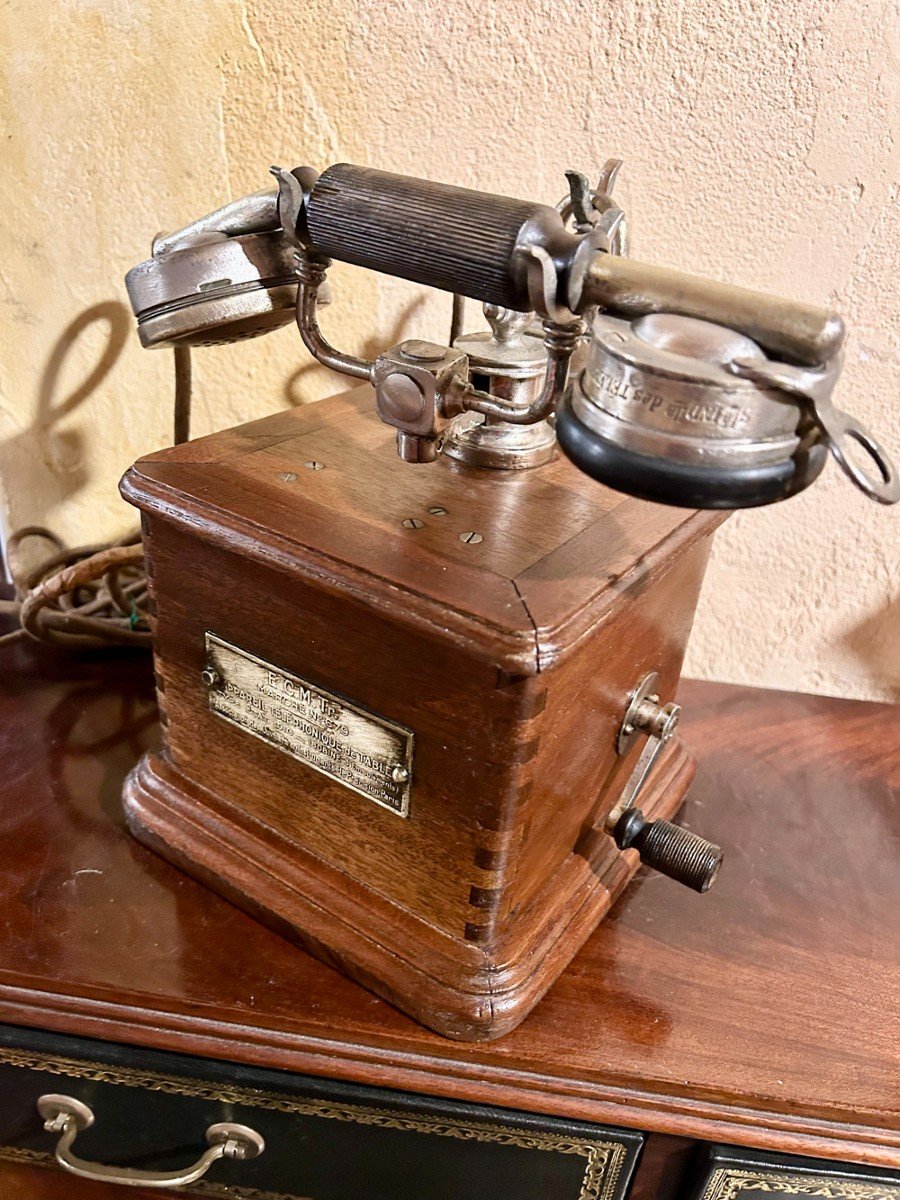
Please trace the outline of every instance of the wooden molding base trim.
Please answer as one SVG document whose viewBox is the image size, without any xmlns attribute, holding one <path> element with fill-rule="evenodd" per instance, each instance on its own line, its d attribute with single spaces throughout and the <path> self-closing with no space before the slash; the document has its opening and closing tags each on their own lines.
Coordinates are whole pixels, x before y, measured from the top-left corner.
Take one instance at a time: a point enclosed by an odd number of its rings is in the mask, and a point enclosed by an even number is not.
<svg viewBox="0 0 900 1200">
<path fill-rule="evenodd" d="M 140 841 L 306 950 L 444 1036 L 471 1041 L 492 1040 L 511 1031 L 527 1016 L 606 914 L 639 866 L 636 855 L 623 855 L 604 834 L 590 861 L 574 853 L 517 923 L 516 941 L 476 947 L 461 931 L 456 939 L 390 904 L 382 896 L 344 878 L 296 846 L 289 855 L 269 830 L 184 777 L 166 756 L 145 755 L 128 778 L 122 799 L 129 829 Z M 695 766 L 680 740 L 675 740 L 641 799 L 647 816 L 670 818 L 681 807 Z"/>
<path fill-rule="evenodd" d="M 342 1042 L 306 1033 L 263 1029 L 203 1012 L 188 1015 L 111 1002 L 100 997 L 79 999 L 79 1011 L 73 1014 L 71 997 L 4 984 L 0 978 L 0 1021 L 26 1026 L 334 1079 L 510 1108 L 564 1118 L 577 1119 L 767 1150 L 896 1169 L 900 1163 L 900 1131 L 863 1125 L 847 1125 L 839 1120 L 731 1106 L 725 1099 L 699 1096 L 688 1098 L 596 1080 L 565 1079 L 474 1061 L 477 1051 L 470 1045 L 461 1050 L 463 1057 L 440 1056 L 400 1049 L 386 1039 L 383 1047 Z"/>
</svg>

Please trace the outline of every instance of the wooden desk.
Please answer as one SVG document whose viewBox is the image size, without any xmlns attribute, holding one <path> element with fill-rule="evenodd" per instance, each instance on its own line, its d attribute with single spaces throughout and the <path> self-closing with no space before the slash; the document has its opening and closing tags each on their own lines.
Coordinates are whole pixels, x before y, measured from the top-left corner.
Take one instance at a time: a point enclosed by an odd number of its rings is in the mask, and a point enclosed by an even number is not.
<svg viewBox="0 0 900 1200">
<path fill-rule="evenodd" d="M 900 1076 L 897 1033 L 898 793 L 900 786 L 900 723 L 892 707 L 696 682 L 682 685 L 684 735 L 701 762 L 683 820 L 724 844 L 727 860 L 714 890 L 701 897 L 653 876 L 641 876 L 532 1016 L 496 1044 L 476 1045 L 444 1041 L 264 928 L 137 844 L 121 827 L 119 795 L 124 774 L 157 736 L 147 660 L 135 656 L 79 662 L 25 646 L 4 651 L 0 689 L 0 837 L 4 851 L 0 888 L 0 1020 L 43 1032 L 0 1036 L 0 1063 L 36 1053 L 44 1036 L 50 1058 L 67 1048 L 51 1032 L 110 1042 L 110 1060 L 149 1071 L 146 1049 L 175 1052 L 196 1076 L 242 1078 L 238 1064 L 347 1083 L 649 1133 L 632 1196 L 664 1196 L 675 1188 L 694 1140 L 900 1169 Z"/>
</svg>

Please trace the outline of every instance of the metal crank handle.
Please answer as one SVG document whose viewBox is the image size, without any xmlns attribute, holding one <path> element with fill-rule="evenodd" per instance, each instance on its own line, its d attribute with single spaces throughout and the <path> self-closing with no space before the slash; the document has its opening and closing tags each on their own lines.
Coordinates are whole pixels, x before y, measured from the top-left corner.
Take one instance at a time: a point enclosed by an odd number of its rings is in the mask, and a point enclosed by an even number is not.
<svg viewBox="0 0 900 1200">
<path fill-rule="evenodd" d="M 85 1178 L 125 1186 L 140 1186 L 146 1188 L 171 1188 L 190 1184 L 203 1177 L 213 1163 L 222 1158 L 245 1160 L 258 1157 L 265 1148 L 264 1138 L 251 1128 L 236 1123 L 220 1123 L 209 1126 L 205 1137 L 210 1147 L 190 1166 L 178 1171 L 158 1172 L 111 1166 L 84 1160 L 72 1153 L 72 1147 L 78 1133 L 94 1124 L 94 1112 L 84 1103 L 70 1096 L 44 1093 L 37 1101 L 37 1108 L 47 1131 L 61 1134 L 55 1150 L 55 1159 L 69 1173 Z"/>
<path fill-rule="evenodd" d="M 806 366 L 822 364 L 838 351 L 846 331 L 840 317 L 826 310 L 658 267 L 602 252 L 594 234 L 572 232 L 554 207 L 340 163 L 325 170 L 308 189 L 298 211 L 298 234 L 314 251 L 329 257 L 514 310 L 538 309 L 546 316 L 598 306 L 611 314 L 632 317 L 661 310 L 729 325 L 776 355 Z"/>
<path fill-rule="evenodd" d="M 657 674 L 653 672 L 644 676 L 632 691 L 618 733 L 616 749 L 620 756 L 627 754 L 641 734 L 647 735 L 647 742 L 618 800 L 606 816 L 606 829 L 620 849 L 635 849 L 644 864 L 701 893 L 706 892 L 713 883 L 724 856 L 720 847 L 691 832 L 664 820 L 649 821 L 635 804 L 663 749 L 674 737 L 680 715 L 680 707 L 672 702 L 664 705 L 659 703 Z"/>
<path fill-rule="evenodd" d="M 700 893 L 705 893 L 714 881 L 724 857 L 722 849 L 713 843 L 681 827 L 664 820 L 648 821 L 640 809 L 628 808 L 619 819 L 613 831 L 613 838 L 620 849 L 636 849 L 641 862 Z"/>
</svg>

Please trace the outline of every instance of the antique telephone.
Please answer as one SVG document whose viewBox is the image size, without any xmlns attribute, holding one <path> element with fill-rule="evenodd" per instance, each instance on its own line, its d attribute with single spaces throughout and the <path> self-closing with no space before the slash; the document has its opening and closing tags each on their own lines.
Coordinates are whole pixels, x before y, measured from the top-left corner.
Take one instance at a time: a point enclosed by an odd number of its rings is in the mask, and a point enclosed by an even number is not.
<svg viewBox="0 0 900 1200">
<path fill-rule="evenodd" d="M 776 502 L 807 488 L 829 455 L 865 494 L 886 505 L 900 499 L 898 475 L 874 437 L 830 402 L 841 364 L 842 320 L 828 312 L 627 259 L 624 215 L 611 196 L 619 162 L 608 162 L 596 188 L 569 172 L 570 194 L 557 208 L 342 164 L 323 171 L 273 169 L 279 188 L 240 199 L 153 243 L 152 257 L 127 275 L 142 344 L 185 348 L 253 337 L 295 319 L 306 348 L 320 362 L 371 388 L 142 459 L 123 481 L 123 493 L 143 510 L 166 752 L 142 760 L 126 790 L 126 812 L 137 836 L 440 1032 L 459 1037 L 497 1037 L 527 1014 L 623 888 L 640 859 L 700 892 L 708 889 L 723 857 L 719 847 L 669 822 L 689 783 L 692 762 L 677 737 L 678 707 L 659 698 L 675 685 L 713 530 L 721 511 Z M 331 347 L 316 322 L 333 258 L 455 293 L 451 345 L 406 339 L 369 362 Z M 460 296 L 483 301 L 490 331 L 462 334 Z M 270 621 L 252 618 L 263 595 Z M 391 429 L 402 465 L 387 455 Z"/>
</svg>

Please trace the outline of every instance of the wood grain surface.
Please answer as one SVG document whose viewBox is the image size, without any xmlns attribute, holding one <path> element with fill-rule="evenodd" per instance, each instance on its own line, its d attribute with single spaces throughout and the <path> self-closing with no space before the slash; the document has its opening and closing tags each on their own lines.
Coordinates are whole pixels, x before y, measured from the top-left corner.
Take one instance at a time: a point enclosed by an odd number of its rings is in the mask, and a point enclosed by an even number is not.
<svg viewBox="0 0 900 1200">
<path fill-rule="evenodd" d="M 522 1021 L 605 914 L 638 865 L 635 853 L 622 854 L 603 828 L 643 747 L 617 757 L 616 736 L 633 690 L 649 672 L 658 672 L 664 702 L 677 683 L 718 514 L 669 509 L 620 496 L 588 479 L 563 457 L 532 471 L 504 472 L 467 468 L 447 459 L 415 468 L 397 459 L 393 433 L 374 416 L 372 390 L 366 387 L 314 406 L 234 431 L 154 454 L 128 472 L 123 492 L 143 510 L 158 682 L 166 742 L 162 759 L 145 761 L 129 782 L 125 802 L 129 826 L 140 840 L 440 1033 L 473 1041 L 501 1036 Z M 410 811 L 407 820 L 215 713 L 203 679 L 208 635 L 414 733 Z M 642 793 L 641 806 L 649 820 L 674 817 L 691 777 L 691 762 L 677 739 Z"/>
<path fill-rule="evenodd" d="M 5 1162 L 0 1159 L 0 1195 L 6 1200 L 121 1200 L 123 1193 L 133 1200 L 173 1200 L 184 1194 L 183 1189 L 163 1189 L 129 1186 L 126 1192 L 119 1184 L 95 1181 L 74 1177 L 55 1165 L 52 1159 L 38 1164 L 23 1162 Z M 192 1195 L 203 1196 L 203 1189 L 192 1189 Z"/>
<path fill-rule="evenodd" d="M 681 684 L 684 736 L 700 762 L 683 817 L 689 826 L 714 830 L 726 848 L 726 864 L 714 889 L 704 898 L 641 874 L 534 1013 L 511 1035 L 490 1045 L 463 1045 L 442 1039 L 271 932 L 137 844 L 123 829 L 120 796 L 124 775 L 156 738 L 149 664 L 137 656 L 80 662 L 38 650 L 6 648 L 0 685 L 2 892 L 0 899 L 0 1019 L 14 1023 L 680 1135 L 895 1167 L 900 1163 L 900 1063 L 898 1059 L 897 833 L 900 745 L 898 710 L 888 706 L 703 683 Z"/>
<path fill-rule="evenodd" d="M 363 387 L 337 397 L 149 455 L 127 473 L 120 487 L 126 499 L 214 548 L 227 547 L 249 565 L 282 572 L 325 593 L 358 600 L 368 611 L 385 613 L 406 628 L 456 644 L 513 674 L 535 674 L 557 656 L 571 653 L 604 613 L 618 604 L 623 591 L 669 565 L 675 555 L 712 534 L 728 514 L 685 510 L 652 504 L 616 493 L 587 478 L 562 456 L 540 469 L 512 473 L 470 468 L 443 457 L 433 464 L 410 465 L 396 457 L 393 434 L 375 415 L 373 389 Z M 266 595 L 252 592 L 240 599 L 265 617 Z M 460 542 L 464 532 L 480 532 L 482 541 Z"/>
</svg>

